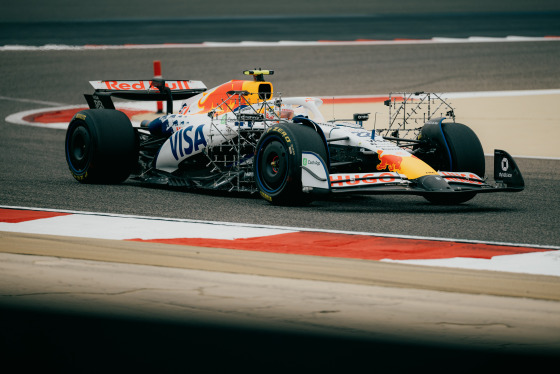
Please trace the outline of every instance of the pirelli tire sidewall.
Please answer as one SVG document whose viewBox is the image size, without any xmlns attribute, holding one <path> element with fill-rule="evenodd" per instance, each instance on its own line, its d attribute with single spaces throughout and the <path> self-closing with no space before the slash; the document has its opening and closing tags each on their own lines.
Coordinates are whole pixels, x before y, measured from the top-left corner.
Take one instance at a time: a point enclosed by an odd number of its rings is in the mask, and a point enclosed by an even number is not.
<svg viewBox="0 0 560 374">
<path fill-rule="evenodd" d="M 128 178 L 137 164 L 138 156 L 138 142 L 137 135 L 128 117 L 123 113 L 117 110 L 103 109 L 91 109 L 78 112 L 69 123 L 65 140 L 65 156 L 72 176 L 81 183 L 104 183 L 111 184 L 120 183 Z"/>
<path fill-rule="evenodd" d="M 262 198 L 276 205 L 301 205 L 309 203 L 311 199 L 310 194 L 302 192 L 301 172 L 301 159 L 303 150 L 312 150 L 321 153 L 324 158 L 324 151 L 322 152 L 318 145 L 324 149 L 319 136 L 314 130 L 301 124 L 289 123 L 281 123 L 266 130 L 258 142 L 254 162 L 254 172 L 256 185 Z"/>
</svg>

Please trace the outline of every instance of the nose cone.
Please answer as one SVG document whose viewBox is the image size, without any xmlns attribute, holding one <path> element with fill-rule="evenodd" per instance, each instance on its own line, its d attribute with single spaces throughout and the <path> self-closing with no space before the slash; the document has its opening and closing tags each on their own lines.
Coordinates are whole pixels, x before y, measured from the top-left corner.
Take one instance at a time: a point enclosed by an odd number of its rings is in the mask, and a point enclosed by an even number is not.
<svg viewBox="0 0 560 374">
<path fill-rule="evenodd" d="M 428 191 L 439 191 L 444 192 L 449 191 L 453 191 L 452 187 L 448 183 L 445 179 L 438 175 L 427 175 L 416 179 L 419 187 Z"/>
</svg>

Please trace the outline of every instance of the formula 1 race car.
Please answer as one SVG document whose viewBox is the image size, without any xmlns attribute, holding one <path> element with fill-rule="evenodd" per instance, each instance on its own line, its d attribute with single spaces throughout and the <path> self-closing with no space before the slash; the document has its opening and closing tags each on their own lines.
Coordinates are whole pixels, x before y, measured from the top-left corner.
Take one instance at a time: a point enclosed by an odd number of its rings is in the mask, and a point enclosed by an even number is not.
<svg viewBox="0 0 560 374">
<path fill-rule="evenodd" d="M 318 109 L 321 99 L 307 97 L 277 98 L 273 91 L 273 85 L 263 78 L 274 72 L 267 70 L 247 70 L 244 74 L 253 76 L 252 80 L 232 80 L 209 90 L 199 81 L 165 81 L 161 78 L 144 81 L 93 81 L 94 93 L 84 95 L 91 109 L 78 112 L 69 123 L 65 141 L 66 159 L 73 177 L 81 183 L 120 183 L 129 178 L 151 185 L 181 186 L 199 189 L 256 192 L 272 204 L 297 205 L 308 203 L 318 194 L 415 194 L 437 204 L 456 204 L 468 201 L 478 193 L 501 192 L 517 192 L 524 189 L 523 178 L 513 158 L 505 151 L 495 150 L 494 183 L 490 184 L 485 177 L 485 159 L 480 141 L 469 127 L 455 122 L 454 110 L 436 94 L 422 93 L 392 95 L 385 103 L 390 109 L 389 128 L 368 130 L 362 126 L 369 114 L 357 112 L 352 120 L 326 122 Z M 135 127 L 124 113 L 115 109 L 112 97 L 133 100 L 167 101 L 167 114 Z M 411 120 L 423 105 L 436 106 L 436 101 L 445 111 L 445 116 L 437 117 L 435 109 L 424 113 L 422 126 L 410 129 Z M 172 112 L 174 100 L 185 100 L 177 113 Z"/>
</svg>

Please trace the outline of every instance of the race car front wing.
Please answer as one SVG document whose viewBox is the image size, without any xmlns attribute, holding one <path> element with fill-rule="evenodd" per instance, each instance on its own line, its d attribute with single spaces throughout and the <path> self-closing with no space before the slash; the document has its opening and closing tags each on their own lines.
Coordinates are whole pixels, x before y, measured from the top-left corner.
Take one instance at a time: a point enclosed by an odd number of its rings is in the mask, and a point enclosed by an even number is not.
<svg viewBox="0 0 560 374">
<path fill-rule="evenodd" d="M 349 173 L 335 174 L 329 174 L 327 166 L 320 156 L 312 152 L 302 152 L 302 187 L 304 192 L 313 193 L 346 193 L 369 194 L 406 194 L 423 195 L 447 193 L 460 194 L 465 193 L 518 192 L 524 190 L 524 180 L 513 158 L 506 152 L 502 150 L 495 150 L 494 157 L 494 178 L 495 184 L 491 184 L 472 172 L 456 172 L 440 171 L 436 174 L 423 176 L 415 179 L 409 180 L 407 176 L 396 172 Z"/>
</svg>

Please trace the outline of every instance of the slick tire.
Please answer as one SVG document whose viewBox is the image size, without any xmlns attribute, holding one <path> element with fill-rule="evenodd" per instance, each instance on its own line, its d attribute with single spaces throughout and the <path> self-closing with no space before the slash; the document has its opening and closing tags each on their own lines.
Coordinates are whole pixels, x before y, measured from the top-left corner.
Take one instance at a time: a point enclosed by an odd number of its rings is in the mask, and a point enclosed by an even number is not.
<svg viewBox="0 0 560 374">
<path fill-rule="evenodd" d="M 138 158 L 138 144 L 137 135 L 128 117 L 123 113 L 117 110 L 105 109 L 92 109 L 81 111 L 75 115 L 69 124 L 66 135 L 65 144 L 66 159 L 72 176 L 78 181 L 82 183 L 115 184 L 120 183 L 127 179 L 136 165 Z"/>
<path fill-rule="evenodd" d="M 434 143 L 438 145 L 435 156 L 425 161 L 436 170 L 463 172 L 471 172 L 476 174 L 482 178 L 485 176 L 485 159 L 483 149 L 479 139 L 472 129 L 465 125 L 457 123 L 442 123 L 441 130 L 442 135 L 435 139 L 431 139 Z M 425 196 L 430 202 L 440 204 L 457 204 L 468 201 L 474 197 L 476 193 L 467 193 L 458 195 L 442 193 Z M 423 132 L 423 135 L 433 133 L 433 131 Z"/>
<path fill-rule="evenodd" d="M 264 199 L 275 205 L 291 205 L 295 206 L 309 204 L 312 200 L 312 194 L 302 192 L 302 173 L 301 164 L 303 151 L 313 152 L 320 156 L 323 160 L 327 160 L 327 150 L 321 137 L 313 128 L 297 123 L 282 123 L 268 129 L 262 136 L 257 145 L 254 163 L 254 172 L 256 184 L 260 194 Z"/>
<path fill-rule="evenodd" d="M 448 193 L 437 193 L 429 195 L 424 196 L 428 201 L 434 204 L 441 205 L 455 205 L 460 204 L 466 202 L 470 200 L 476 196 L 476 192 L 466 192 L 459 195 Z"/>
<path fill-rule="evenodd" d="M 443 130 L 451 155 L 453 167 L 453 171 L 469 171 L 474 173 L 483 178 L 485 174 L 485 159 L 483 149 L 480 141 L 474 131 L 465 125 L 456 123 L 454 124 L 444 124 Z"/>
</svg>

